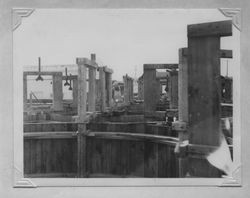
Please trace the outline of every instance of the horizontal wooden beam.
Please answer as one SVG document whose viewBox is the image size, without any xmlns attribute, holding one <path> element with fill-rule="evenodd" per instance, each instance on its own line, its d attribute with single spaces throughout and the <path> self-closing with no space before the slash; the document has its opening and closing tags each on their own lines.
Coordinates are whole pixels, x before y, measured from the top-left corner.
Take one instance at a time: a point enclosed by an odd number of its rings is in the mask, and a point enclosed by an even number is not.
<svg viewBox="0 0 250 198">
<path fill-rule="evenodd" d="M 212 36 L 216 36 L 220 37 L 225 36 L 232 36 L 232 21 L 230 20 L 226 20 L 228 21 L 222 21 L 205 23 L 188 25 L 188 37 L 195 37 Z"/>
<path fill-rule="evenodd" d="M 80 65 L 86 65 L 88 67 L 97 68 L 98 66 L 96 62 L 88 59 L 89 58 L 77 58 L 76 61 L 77 64 Z"/>
<path fill-rule="evenodd" d="M 86 134 L 89 137 L 101 138 L 108 139 L 130 140 L 133 141 L 150 141 L 158 143 L 162 143 L 169 144 L 175 146 L 175 145 L 179 140 L 179 139 L 175 137 L 156 135 L 140 133 L 134 133 L 114 132 L 102 132 L 98 131 L 100 132 L 90 132 Z M 77 134 L 77 132 L 68 132 L 62 131 L 64 132 L 28 132 L 24 133 L 24 138 L 27 139 L 67 139 L 76 138 Z"/>
<path fill-rule="evenodd" d="M 73 69 L 75 67 L 76 69 L 77 65 L 78 64 L 60 64 L 56 65 L 43 65 L 41 66 L 44 71 L 49 71 L 49 69 L 63 69 L 67 67 L 69 69 Z M 38 66 L 36 65 L 25 65 L 24 67 L 24 71 L 35 71 L 33 70 L 38 68 Z"/>
<path fill-rule="evenodd" d="M 66 79 L 70 80 L 74 80 L 78 78 L 78 76 L 76 75 L 70 75 L 68 76 L 64 76 L 63 75 L 62 80 L 66 80 Z"/>
<path fill-rule="evenodd" d="M 68 178 L 66 177 L 71 178 L 75 178 L 77 176 L 76 172 L 74 173 L 75 172 L 70 173 L 72 172 L 68 173 L 35 173 L 29 174 L 31 173 L 25 174 L 24 173 L 24 177 L 31 178 L 56 178 L 60 177 L 63 178 L 61 177 Z"/>
<path fill-rule="evenodd" d="M 78 133 L 74 132 L 70 131 L 71 132 L 66 131 L 62 131 L 60 132 L 25 132 L 24 134 L 24 138 L 27 139 L 60 139 L 75 138 L 77 134 Z"/>
<path fill-rule="evenodd" d="M 151 69 L 176 69 L 178 68 L 178 64 L 144 64 L 144 70 Z"/>
<path fill-rule="evenodd" d="M 90 137 L 100 138 L 105 139 L 116 139 L 120 140 L 137 141 L 148 141 L 152 142 L 157 143 L 167 144 L 171 146 L 175 146 L 179 139 L 174 137 L 157 135 L 148 134 L 138 133 L 133 133 L 115 132 L 91 132 L 87 135 Z"/>
<path fill-rule="evenodd" d="M 233 52 L 234 51 L 230 50 L 221 49 L 220 52 L 220 58 L 233 58 Z"/>
<path fill-rule="evenodd" d="M 220 53 L 220 58 L 233 58 L 233 51 L 231 50 L 221 49 L 219 53 Z M 187 56 L 188 54 L 188 49 L 186 48 L 182 48 L 183 50 L 182 49 L 182 54 L 183 56 Z"/>
<path fill-rule="evenodd" d="M 25 76 L 40 75 L 38 74 L 43 75 L 50 75 L 51 76 L 56 75 L 60 75 L 63 73 L 61 72 L 46 71 L 41 72 L 35 71 L 24 71 L 23 74 Z"/>
</svg>

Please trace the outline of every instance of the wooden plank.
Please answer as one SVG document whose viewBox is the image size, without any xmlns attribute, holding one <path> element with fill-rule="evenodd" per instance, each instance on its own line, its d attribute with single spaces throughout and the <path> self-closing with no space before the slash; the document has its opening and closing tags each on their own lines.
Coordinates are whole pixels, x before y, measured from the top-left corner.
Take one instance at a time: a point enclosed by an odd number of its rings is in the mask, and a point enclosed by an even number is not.
<svg viewBox="0 0 250 198">
<path fill-rule="evenodd" d="M 52 108 L 56 111 L 61 111 L 63 108 L 63 93 L 62 86 L 63 88 L 62 79 L 62 73 L 57 73 L 59 74 L 54 74 L 53 77 L 53 103 Z"/>
<path fill-rule="evenodd" d="M 102 112 L 105 111 L 106 107 L 106 79 L 104 69 L 105 68 L 101 67 L 99 69 L 99 81 L 100 85 L 101 101 L 101 110 Z"/>
<path fill-rule="evenodd" d="M 56 158 L 55 165 L 55 170 L 58 172 L 63 172 L 63 166 L 62 168 L 63 162 L 63 151 L 62 153 L 63 149 L 63 146 L 60 141 L 56 140 L 54 140 L 53 145 L 54 143 L 55 155 L 55 160 Z"/>
<path fill-rule="evenodd" d="M 61 139 L 76 138 L 76 132 L 68 132 L 62 131 L 64 132 L 28 132 L 24 133 L 24 138 L 27 139 Z"/>
<path fill-rule="evenodd" d="M 232 21 L 223 21 L 219 22 L 194 25 L 188 27 L 188 89 L 189 95 L 188 100 L 189 128 L 188 130 L 190 134 L 189 142 L 192 144 L 197 144 L 215 146 L 219 146 L 220 138 L 220 116 L 221 118 L 220 103 L 221 92 L 220 88 L 221 84 L 220 71 L 220 55 L 218 52 L 220 49 L 220 36 L 228 36 L 232 35 Z M 191 176 L 219 177 L 220 175 L 219 171 L 213 171 L 207 161 L 200 159 L 198 161 L 190 156 L 189 163 L 190 165 L 189 172 Z"/>
<path fill-rule="evenodd" d="M 124 177 L 129 175 L 130 173 L 129 167 L 130 159 L 129 143 L 128 141 L 121 141 L 120 145 L 121 151 L 120 158 L 121 156 L 121 175 Z"/>
<path fill-rule="evenodd" d="M 175 70 L 171 71 L 170 72 L 170 89 L 169 93 L 170 97 L 170 109 L 177 109 L 178 107 L 178 71 L 173 71 Z"/>
<path fill-rule="evenodd" d="M 144 177 L 150 177 L 150 178 L 154 177 L 158 177 L 158 145 L 154 144 L 156 143 L 149 142 L 145 142 L 145 146 L 144 161 Z"/>
<path fill-rule="evenodd" d="M 158 144 L 154 144 L 156 143 L 152 142 L 152 139 L 147 140 L 149 141 L 145 141 L 144 160 L 144 177 L 158 177 L 158 165 L 159 161 Z M 152 131 L 153 135 L 157 137 L 157 131 Z M 148 135 L 152 136 L 151 134 Z M 149 132 L 148 130 L 147 133 Z"/>
<path fill-rule="evenodd" d="M 143 81 L 144 89 L 144 109 L 145 113 L 150 112 L 154 112 L 156 109 L 157 100 L 153 97 L 151 96 L 155 96 L 157 94 L 155 89 L 157 85 L 156 78 L 156 70 L 154 69 L 145 69 L 145 65 L 144 68 Z"/>
<path fill-rule="evenodd" d="M 218 37 L 227 36 L 232 36 L 232 21 L 230 20 L 226 20 L 228 21 L 223 21 L 204 23 L 198 24 L 188 25 L 188 37 L 201 37 L 216 36 L 218 39 Z"/>
<path fill-rule="evenodd" d="M 47 168 L 45 169 L 50 172 L 55 172 L 57 171 L 56 166 L 57 161 L 56 159 L 57 153 L 55 141 L 53 138 L 51 141 L 50 139 L 50 157 L 49 155 L 48 160 L 50 160 L 50 162 L 46 163 Z M 47 148 L 46 151 L 48 152 Z M 47 146 L 49 146 L 48 144 Z"/>
<path fill-rule="evenodd" d="M 78 158 L 77 153 L 77 139 L 75 140 L 73 140 L 72 147 L 72 154 L 71 152 L 72 158 L 72 173 L 73 171 L 76 175 L 77 171 L 77 156 Z"/>
<path fill-rule="evenodd" d="M 70 75 L 68 76 L 62 76 L 62 80 L 67 80 L 65 79 L 72 80 L 77 80 L 78 76 L 76 75 Z"/>
<path fill-rule="evenodd" d="M 189 119 L 190 131 L 192 138 L 190 143 L 219 145 L 219 136 L 218 132 L 219 128 L 220 112 L 220 78 L 216 78 L 217 75 L 220 76 L 220 58 L 216 52 L 220 46 L 220 41 L 218 37 L 212 37 L 210 38 L 193 38 L 189 40 L 189 48 L 190 52 L 188 68 L 188 78 L 189 99 L 188 97 L 189 105 Z"/>
<path fill-rule="evenodd" d="M 102 147 L 102 140 L 98 139 L 93 139 L 93 143 L 95 146 L 93 152 L 93 154 L 96 156 L 93 156 L 93 161 L 94 159 L 93 163 L 94 165 L 93 169 L 93 173 L 102 173 L 103 171 L 102 155 L 103 150 Z"/>
<path fill-rule="evenodd" d="M 78 128 L 78 134 L 77 143 L 78 149 L 77 154 L 78 152 L 77 171 L 78 177 L 86 177 L 87 169 L 86 156 L 87 158 L 86 143 L 86 124 L 84 123 L 86 118 L 86 104 L 87 100 L 86 83 L 86 69 L 84 59 L 80 58 L 77 58 L 78 72 L 78 123 L 79 121 Z"/>
<path fill-rule="evenodd" d="M 129 163 L 130 161 L 129 166 L 129 171 L 131 175 L 136 176 L 138 174 L 136 169 L 137 167 L 136 149 L 136 146 L 137 142 L 130 141 L 129 144 Z"/>
<path fill-rule="evenodd" d="M 86 135 L 85 137 L 86 129 L 86 125 L 84 124 L 79 124 L 78 128 L 78 132 L 79 132 L 77 141 L 78 149 L 77 154 L 78 152 L 78 177 L 86 177 L 87 169 L 86 159 L 87 155 L 86 144 Z"/>
<path fill-rule="evenodd" d="M 42 145 L 42 141 L 41 140 L 37 140 L 35 147 L 35 154 L 36 158 L 35 163 L 36 169 L 36 173 L 41 173 L 42 171 L 42 147 L 41 149 Z"/>
<path fill-rule="evenodd" d="M 127 76 L 123 76 L 124 88 L 124 101 L 125 105 L 128 105 L 129 103 L 129 97 L 128 82 L 128 76 L 126 75 Z"/>
<path fill-rule="evenodd" d="M 24 140 L 24 161 L 23 159 L 24 163 L 24 174 L 29 174 L 31 171 L 31 151 L 30 144 L 30 140 Z"/>
<path fill-rule="evenodd" d="M 112 170 L 111 172 L 112 169 L 111 158 L 112 147 L 111 142 L 112 144 L 111 140 L 102 140 L 103 142 L 103 152 L 104 168 L 104 173 L 107 174 L 111 174 Z"/>
<path fill-rule="evenodd" d="M 185 126 L 188 122 L 189 115 L 188 110 L 188 49 L 186 48 L 182 48 L 180 49 L 179 50 L 179 58 L 178 87 L 178 105 L 179 109 L 178 114 L 179 123 L 175 129 L 173 129 L 178 131 L 178 133 L 179 141 L 182 142 L 188 139 L 188 135 L 187 126 Z M 178 158 L 178 164 L 176 168 L 178 169 L 178 176 L 181 177 L 185 177 L 187 170 L 187 157 L 183 156 Z M 174 124 L 173 127 L 175 126 Z"/>
<path fill-rule="evenodd" d="M 159 143 L 158 148 L 158 157 L 159 155 L 158 162 L 158 177 L 161 178 L 165 178 L 169 177 L 169 173 L 170 174 L 168 170 L 169 170 L 168 167 L 171 162 L 171 159 L 168 158 L 168 147 L 165 145 L 160 145 Z"/>
<path fill-rule="evenodd" d="M 111 140 L 112 144 L 111 155 L 111 161 L 112 167 L 111 174 L 116 175 L 121 175 L 121 156 L 120 158 L 121 152 L 120 141 L 115 140 Z"/>
<path fill-rule="evenodd" d="M 55 172 L 51 173 L 39 173 L 41 174 L 37 173 L 29 174 L 24 174 L 24 177 L 33 178 L 75 178 L 76 176 L 76 174 L 74 172 L 70 173 L 72 172 L 67 173 Z"/>
<path fill-rule="evenodd" d="M 144 141 L 145 140 L 149 140 L 152 142 L 160 142 L 165 143 L 171 145 L 175 145 L 175 143 L 179 141 L 179 139 L 175 137 L 173 137 L 162 135 L 149 134 L 139 133 L 120 132 L 109 132 L 105 131 L 101 132 L 100 131 L 96 131 L 94 132 L 90 132 L 89 131 L 88 136 L 94 137 L 93 136 L 97 138 L 97 137 L 115 139 L 133 140 L 133 139 L 137 141 L 138 140 Z"/>
<path fill-rule="evenodd" d="M 144 175 L 144 157 L 145 147 L 145 143 L 142 141 L 138 141 L 136 145 L 136 153 L 135 153 L 137 161 L 136 166 L 136 176 L 141 177 L 145 176 Z"/>
<path fill-rule="evenodd" d="M 136 141 L 132 142 L 131 140 L 130 145 L 130 173 L 131 171 L 130 176 L 137 177 L 143 177 L 144 175 L 144 142 L 138 141 Z"/>
<path fill-rule="evenodd" d="M 234 51 L 230 50 L 221 49 L 220 52 L 220 58 L 233 58 L 233 52 Z"/>
<path fill-rule="evenodd" d="M 144 64 L 143 67 L 144 65 L 144 70 L 148 70 L 149 68 L 149 70 L 154 69 L 176 69 L 178 68 L 178 64 L 159 64 L 155 63 L 157 64 Z"/>
<path fill-rule="evenodd" d="M 43 172 L 46 173 L 51 173 L 53 169 L 54 164 L 53 163 L 54 158 L 53 153 L 52 140 L 48 139 L 49 140 L 43 140 L 42 145 L 42 149 L 43 155 L 42 153 L 43 159 L 43 168 L 44 168 Z M 55 172 L 55 169 L 54 170 Z"/>
<path fill-rule="evenodd" d="M 88 176 L 93 173 L 93 166 L 94 168 L 93 158 L 94 152 L 93 154 L 94 150 L 93 143 L 93 138 L 87 138 L 87 144 L 86 148 L 88 152 L 87 153 L 87 174 Z"/>
<path fill-rule="evenodd" d="M 88 82 L 89 86 L 88 99 L 88 111 L 94 112 L 96 107 L 96 69 L 94 68 L 89 68 L 89 84 Z"/>
<path fill-rule="evenodd" d="M 31 161 L 30 169 L 30 173 L 36 173 L 36 151 L 35 147 L 37 142 L 37 140 L 33 140 L 31 141 L 30 142 L 30 153 L 31 151 L 30 155 Z"/>
<path fill-rule="evenodd" d="M 183 48 L 179 49 L 179 71 L 178 76 L 179 74 L 178 83 L 178 88 L 179 86 L 178 93 L 178 105 L 179 109 L 178 113 L 179 121 L 186 122 L 188 122 L 188 71 L 187 52 L 187 48 Z"/>
<path fill-rule="evenodd" d="M 189 129 L 190 137 L 189 142 L 192 144 L 219 145 L 220 111 L 220 78 L 215 78 L 220 76 L 220 58 L 218 53 L 215 52 L 219 50 L 220 44 L 220 37 L 200 37 L 189 39 L 189 53 L 190 53 L 188 61 L 188 84 L 189 96 L 188 100 L 189 116 Z M 197 162 L 197 160 L 193 160 L 190 158 L 191 163 L 195 168 L 189 170 L 190 174 L 194 176 L 202 176 L 206 175 L 210 177 L 218 177 L 218 174 L 213 175 L 209 175 L 210 171 L 206 161 L 201 162 Z"/>
<path fill-rule="evenodd" d="M 56 75 L 62 75 L 62 72 L 47 71 L 41 71 L 43 72 L 35 71 L 24 71 L 23 74 L 25 76 L 40 75 L 38 74 L 43 75 L 47 75 L 51 76 Z"/>
<path fill-rule="evenodd" d="M 107 99 L 108 97 L 108 106 L 111 107 L 112 105 L 112 74 L 110 73 L 106 73 L 107 81 L 107 94 L 108 92 L 107 97 L 108 95 Z"/>
</svg>

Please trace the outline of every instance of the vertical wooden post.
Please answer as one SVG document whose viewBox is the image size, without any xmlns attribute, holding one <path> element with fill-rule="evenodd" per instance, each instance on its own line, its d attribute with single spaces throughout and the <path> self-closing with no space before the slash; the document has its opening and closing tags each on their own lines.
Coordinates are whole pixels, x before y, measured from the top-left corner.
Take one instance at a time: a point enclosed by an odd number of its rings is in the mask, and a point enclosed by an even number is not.
<svg viewBox="0 0 250 198">
<path fill-rule="evenodd" d="M 95 110 L 96 102 L 95 104 L 96 100 L 96 93 L 95 95 L 96 89 L 96 69 L 94 68 L 89 67 L 89 86 L 88 103 L 89 111 L 94 112 Z"/>
<path fill-rule="evenodd" d="M 130 100 L 129 98 L 130 104 L 133 100 L 133 79 L 131 78 L 129 78 L 129 91 L 130 89 L 129 94 L 129 96 Z"/>
<path fill-rule="evenodd" d="M 188 127 L 190 136 L 189 141 L 191 144 L 195 144 L 213 146 L 219 146 L 220 136 L 220 119 L 221 115 L 220 108 L 220 97 L 221 93 L 220 86 L 220 37 L 225 36 L 232 36 L 232 21 L 224 21 L 222 22 L 207 23 L 201 24 L 189 25 L 188 28 L 188 94 L 189 129 Z M 192 157 L 192 153 L 189 157 L 189 172 L 191 176 L 200 177 L 219 177 L 219 171 L 211 165 L 204 159 Z"/>
<path fill-rule="evenodd" d="M 100 67 L 99 70 L 99 81 L 100 85 L 101 101 L 101 110 L 102 112 L 106 110 L 106 78 L 105 74 L 104 67 Z"/>
<path fill-rule="evenodd" d="M 101 111 L 101 86 L 100 88 L 101 84 L 100 86 L 100 80 L 98 79 L 96 79 L 96 109 L 97 111 Z"/>
<path fill-rule="evenodd" d="M 134 79 L 131 78 L 131 102 L 133 102 L 134 96 Z"/>
<path fill-rule="evenodd" d="M 73 89 L 72 93 L 73 97 L 73 105 L 72 106 L 76 108 L 77 108 L 78 102 L 78 80 L 77 79 L 73 79 Z"/>
<path fill-rule="evenodd" d="M 112 74 L 111 73 L 107 73 L 106 78 L 107 76 L 107 85 L 108 99 L 108 106 L 111 107 L 112 105 Z"/>
<path fill-rule="evenodd" d="M 27 107 L 27 75 L 25 74 L 23 74 L 23 107 L 25 111 Z"/>
<path fill-rule="evenodd" d="M 179 63 L 178 82 L 178 119 L 181 123 L 182 122 L 188 123 L 188 72 L 187 53 L 188 53 L 187 48 L 182 48 L 180 49 L 179 50 Z M 185 177 L 188 170 L 187 166 L 188 162 L 188 158 L 185 156 L 180 156 L 179 159 L 179 177 Z M 188 132 L 186 131 L 179 131 L 178 133 L 179 141 L 182 142 L 186 140 L 188 140 Z"/>
<path fill-rule="evenodd" d="M 131 99 L 131 81 L 129 77 L 127 75 L 127 82 L 128 96 L 128 102 L 130 105 Z"/>
<path fill-rule="evenodd" d="M 86 177 L 87 175 L 87 164 L 86 159 L 87 161 L 87 156 L 86 147 L 87 149 L 86 142 L 86 122 L 85 124 L 86 116 L 86 110 L 87 94 L 86 87 L 87 89 L 86 74 L 87 69 L 82 58 L 77 58 L 76 62 L 78 66 L 78 129 L 77 146 L 78 158 L 77 165 L 77 169 L 78 177 Z"/>
<path fill-rule="evenodd" d="M 88 102 L 88 110 L 92 112 L 94 112 L 96 109 L 96 92 L 95 94 L 96 90 L 96 68 L 92 67 L 89 67 L 89 85 Z M 91 61 L 95 62 L 96 60 L 95 54 L 91 54 Z"/>
<path fill-rule="evenodd" d="M 62 73 L 59 73 L 59 72 L 53 75 L 53 108 L 55 111 L 59 111 L 63 110 L 63 99 L 62 82 Z"/>
<path fill-rule="evenodd" d="M 183 48 L 179 49 L 179 69 L 178 88 L 178 107 L 179 105 L 178 113 L 179 121 L 186 122 L 188 122 L 188 68 L 187 55 L 188 51 L 187 48 Z"/>
<path fill-rule="evenodd" d="M 154 97 L 157 93 L 156 88 L 155 90 L 156 84 L 156 69 L 146 69 L 144 64 L 143 84 L 144 86 L 144 109 L 145 113 L 152 112 L 156 110 L 156 106 L 157 102 L 156 98 Z"/>
<path fill-rule="evenodd" d="M 123 76 L 124 88 L 124 101 L 125 105 L 128 105 L 129 103 L 129 96 L 128 81 L 128 76 L 126 75 L 127 76 Z"/>
<path fill-rule="evenodd" d="M 177 109 L 178 107 L 178 71 L 174 70 L 170 72 L 170 109 Z"/>
</svg>

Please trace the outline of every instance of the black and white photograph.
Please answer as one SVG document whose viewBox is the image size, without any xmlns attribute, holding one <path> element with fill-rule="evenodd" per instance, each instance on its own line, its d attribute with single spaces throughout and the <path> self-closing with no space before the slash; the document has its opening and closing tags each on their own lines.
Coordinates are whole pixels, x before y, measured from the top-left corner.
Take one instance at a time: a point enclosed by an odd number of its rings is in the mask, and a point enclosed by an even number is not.
<svg viewBox="0 0 250 198">
<path fill-rule="evenodd" d="M 7 198 L 78 197 L 116 197 L 123 198 L 180 197 L 184 198 L 197 197 L 234 197 L 245 198 L 249 196 L 250 161 L 249 138 L 250 95 L 249 91 L 250 77 L 249 57 L 250 15 L 250 3 L 245 0 L 214 0 L 210 1 L 182 0 L 178 1 L 164 0 L 125 0 L 94 0 L 51 1 L 29 0 L 6 0 L 1 2 L 0 11 L 0 126 L 0 195 Z"/>
<path fill-rule="evenodd" d="M 239 153 L 237 149 L 240 145 L 234 140 L 240 133 L 234 130 L 239 120 L 237 106 L 239 99 L 237 91 L 239 86 L 240 50 L 240 22 L 227 16 L 229 11 L 225 9 L 60 9 L 29 9 L 22 20 L 15 22 L 13 32 L 13 63 L 15 70 L 14 74 L 16 82 L 15 90 L 18 112 L 14 116 L 18 117 L 17 130 L 22 130 L 23 144 L 22 166 L 24 178 L 175 178 L 234 178 L 234 174 L 239 170 Z"/>
</svg>

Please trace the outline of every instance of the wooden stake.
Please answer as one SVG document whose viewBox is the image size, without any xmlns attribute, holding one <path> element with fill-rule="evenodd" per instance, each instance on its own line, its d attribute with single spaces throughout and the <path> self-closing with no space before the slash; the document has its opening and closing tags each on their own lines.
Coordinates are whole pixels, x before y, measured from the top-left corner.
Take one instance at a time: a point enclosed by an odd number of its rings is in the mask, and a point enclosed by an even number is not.
<svg viewBox="0 0 250 198">
<path fill-rule="evenodd" d="M 100 67 L 99 70 L 99 80 L 100 84 L 101 100 L 101 111 L 104 112 L 106 108 L 106 90 L 105 92 L 106 88 L 106 78 L 104 70 L 104 67 Z"/>
<path fill-rule="evenodd" d="M 79 121 L 78 128 L 77 148 L 78 154 L 77 169 L 78 177 L 86 177 L 87 175 L 87 161 L 86 142 L 86 122 L 85 124 L 86 116 L 86 103 L 87 99 L 86 84 L 86 66 L 84 65 L 84 61 L 80 58 L 77 59 L 78 71 L 78 123 Z"/>
<path fill-rule="evenodd" d="M 63 110 L 63 99 L 62 82 L 62 73 L 57 73 L 53 75 L 53 108 L 55 111 L 59 111 Z"/>
<path fill-rule="evenodd" d="M 156 77 L 156 69 L 147 69 L 144 64 L 143 84 L 144 86 L 144 109 L 145 113 L 147 113 L 154 112 L 156 109 L 157 100 L 156 99 L 154 96 L 156 96 L 157 92 L 158 91 L 154 88 L 157 86 Z"/>
<path fill-rule="evenodd" d="M 96 92 L 95 94 L 96 90 L 96 69 L 94 68 L 89 68 L 89 88 L 88 101 L 88 105 L 89 111 L 93 112 L 97 109 L 95 109 L 96 105 Z"/>
</svg>

